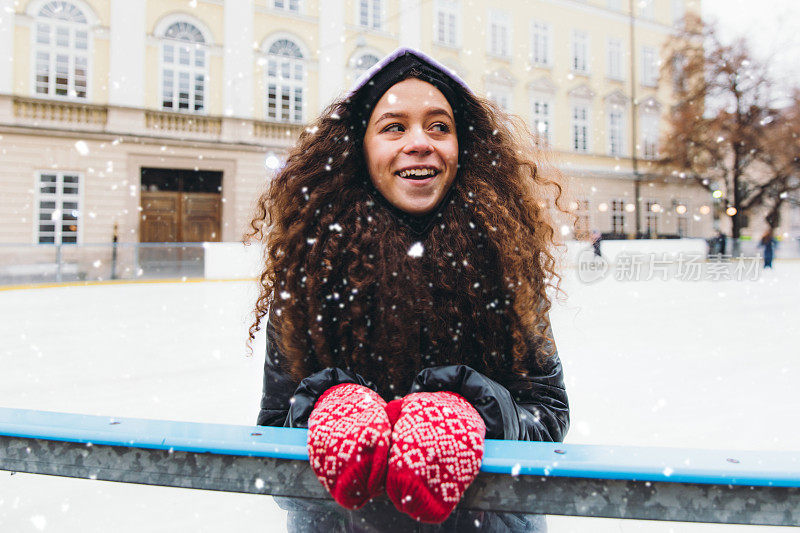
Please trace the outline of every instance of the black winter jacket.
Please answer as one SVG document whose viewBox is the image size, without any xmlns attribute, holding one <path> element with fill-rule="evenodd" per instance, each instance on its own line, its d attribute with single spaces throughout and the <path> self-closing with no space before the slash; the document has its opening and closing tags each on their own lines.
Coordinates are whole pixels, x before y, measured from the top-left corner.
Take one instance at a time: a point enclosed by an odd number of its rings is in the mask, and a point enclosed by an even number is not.
<svg viewBox="0 0 800 533">
<path fill-rule="evenodd" d="M 487 438 L 513 440 L 562 441 L 569 424 L 569 409 L 560 360 L 554 349 L 553 355 L 540 362 L 535 353 L 530 353 L 527 378 L 518 378 L 503 386 L 465 365 L 450 365 L 423 369 L 415 378 L 410 392 L 448 390 L 460 394 L 474 406 L 486 423 Z M 495 533 L 530 532 L 543 533 L 547 530 L 544 517 L 540 515 L 471 511 L 456 509 L 444 523 L 439 525 L 421 524 L 396 511 L 386 501 L 374 500 L 359 511 L 350 511 L 339 507 L 332 501 L 305 500 L 296 498 L 275 498 L 279 506 L 288 511 L 288 530 L 293 533 L 346 532 L 440 532 L 477 530 Z M 285 360 L 278 347 L 278 335 L 272 316 L 267 325 L 267 343 L 261 404 L 257 424 L 270 426 L 307 427 L 309 416 L 317 400 L 328 388 L 341 383 L 355 383 L 375 388 L 360 375 L 337 368 L 327 368 L 296 383 L 283 368 Z M 552 331 L 548 329 L 548 335 L 552 339 Z"/>
<path fill-rule="evenodd" d="M 470 402 L 481 415 L 487 426 L 486 438 L 495 439 L 537 441 L 562 441 L 569 425 L 569 409 L 560 360 L 555 350 L 553 355 L 540 361 L 533 352 L 528 356 L 529 365 L 527 377 L 515 379 L 503 386 L 466 365 L 450 365 L 423 369 L 415 378 L 411 392 L 425 392 L 446 390 L 458 393 Z M 357 383 L 374 389 L 370 382 L 360 375 L 337 368 L 329 368 L 308 376 L 297 384 L 283 368 L 284 356 L 279 352 L 277 333 L 273 320 L 269 320 L 267 326 L 267 347 L 265 361 L 261 407 L 257 421 L 257 425 L 293 427 L 307 427 L 308 418 L 318 398 L 329 388 L 340 383 Z"/>
</svg>

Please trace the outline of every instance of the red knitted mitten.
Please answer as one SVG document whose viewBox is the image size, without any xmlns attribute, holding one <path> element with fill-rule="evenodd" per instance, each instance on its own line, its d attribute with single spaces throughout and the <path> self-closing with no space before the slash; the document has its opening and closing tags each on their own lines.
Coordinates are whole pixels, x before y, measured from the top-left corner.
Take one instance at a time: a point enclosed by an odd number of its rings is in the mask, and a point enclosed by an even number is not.
<svg viewBox="0 0 800 533">
<path fill-rule="evenodd" d="M 399 415 L 393 429 L 386 485 L 387 494 L 397 509 L 422 522 L 435 523 L 443 522 L 457 505 L 466 489 L 478 474 L 483 453 L 486 428 L 484 421 L 472 405 L 459 395 L 451 392 L 412 393 L 403 399 Z"/>
<path fill-rule="evenodd" d="M 391 428 L 385 409 L 386 403 L 378 394 L 366 387 L 355 384 L 340 384 L 329 389 L 319 398 L 308 420 L 308 450 L 311 467 L 321 482 L 339 504 L 350 509 L 356 509 L 381 492 L 385 484 Z"/>
</svg>

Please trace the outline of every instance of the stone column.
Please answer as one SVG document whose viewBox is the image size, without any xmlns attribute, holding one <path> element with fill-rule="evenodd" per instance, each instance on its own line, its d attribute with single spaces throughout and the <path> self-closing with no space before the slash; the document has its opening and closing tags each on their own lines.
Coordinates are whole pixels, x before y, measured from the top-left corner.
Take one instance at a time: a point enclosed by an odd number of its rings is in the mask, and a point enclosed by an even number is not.
<svg viewBox="0 0 800 533">
<path fill-rule="evenodd" d="M 253 43 L 254 37 L 254 4 L 253 0 L 224 1 L 224 47 L 223 114 L 228 117 L 249 118 L 254 118 L 254 71 L 255 67 Z"/>
<path fill-rule="evenodd" d="M 400 33 L 399 40 L 400 46 L 406 46 L 413 47 L 418 49 L 422 49 L 421 34 L 422 17 L 421 0 L 400 0 Z"/>
<path fill-rule="evenodd" d="M 15 13 L 13 0 L 0 0 L 0 94 L 10 94 L 13 89 L 14 27 Z"/>
<path fill-rule="evenodd" d="M 145 47 L 146 43 L 145 2 L 125 0 L 111 0 L 110 27 L 109 105 L 119 106 L 140 108 L 144 107 L 145 80 Z"/>
<path fill-rule="evenodd" d="M 319 40 L 320 46 L 319 69 L 319 109 L 311 111 L 310 116 L 314 116 L 337 96 L 344 91 L 345 69 L 344 43 L 342 38 L 345 34 L 344 21 L 344 0 L 326 0 L 319 3 Z"/>
</svg>

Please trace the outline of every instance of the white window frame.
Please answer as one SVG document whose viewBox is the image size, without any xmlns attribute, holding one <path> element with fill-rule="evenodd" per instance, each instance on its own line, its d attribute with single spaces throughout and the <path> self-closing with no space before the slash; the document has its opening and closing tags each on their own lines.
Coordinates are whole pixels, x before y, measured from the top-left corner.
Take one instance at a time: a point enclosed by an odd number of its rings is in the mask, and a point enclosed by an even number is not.
<svg viewBox="0 0 800 533">
<path fill-rule="evenodd" d="M 302 0 L 269 0 L 270 4 L 272 8 L 281 11 L 285 11 L 291 13 L 299 14 L 302 9 Z"/>
<path fill-rule="evenodd" d="M 208 90 L 210 55 L 210 51 L 207 33 L 196 21 L 186 18 L 171 20 L 164 28 L 163 32 L 160 36 L 159 55 L 159 98 L 162 110 L 177 112 L 197 114 L 206 114 L 208 110 Z M 184 24 L 193 27 L 203 41 L 192 41 L 167 37 L 166 33 L 177 24 Z M 180 78 L 183 74 L 189 77 L 189 91 L 186 98 L 187 108 L 181 108 L 181 95 Z M 171 85 L 171 97 L 172 107 L 165 105 L 166 100 L 167 80 L 170 76 L 173 81 Z M 172 50 L 174 61 L 170 63 L 166 62 L 167 50 Z M 180 59 L 185 52 L 189 64 L 181 64 Z M 198 91 L 197 80 L 198 75 L 202 77 L 202 89 Z M 197 57 L 203 57 L 203 66 L 197 66 Z M 198 96 L 201 101 L 201 106 L 197 108 Z"/>
<path fill-rule="evenodd" d="M 360 28 L 376 31 L 384 31 L 384 25 L 386 5 L 386 0 L 356 0 L 355 5 L 355 17 L 356 15 L 355 25 Z M 367 22 L 365 25 L 362 20 L 362 14 L 364 14 L 364 8 L 366 4 L 366 16 Z"/>
<path fill-rule="evenodd" d="M 623 8 L 622 4 L 622 0 L 607 0 L 607 7 L 612 10 L 619 11 L 621 11 Z"/>
<path fill-rule="evenodd" d="M 626 125 L 625 108 L 617 104 L 612 104 L 607 107 L 606 113 L 607 117 L 606 133 L 607 141 L 607 155 L 614 157 L 623 157 L 626 153 L 626 148 L 625 137 Z"/>
<path fill-rule="evenodd" d="M 588 234 L 592 227 L 591 224 L 591 210 L 590 208 L 591 204 L 589 199 L 585 197 L 576 199 L 576 208 L 574 212 L 576 218 L 574 226 L 576 236 L 582 236 Z"/>
<path fill-rule="evenodd" d="M 62 245 L 77 245 L 82 243 L 83 227 L 83 219 L 82 215 L 84 190 L 84 176 L 82 172 L 68 171 L 58 171 L 40 170 L 35 172 L 35 208 L 33 242 L 35 244 L 45 246 Z M 77 227 L 75 234 L 75 242 L 63 242 L 63 224 L 70 221 L 63 219 L 64 209 L 64 204 L 71 200 L 75 201 L 77 205 L 75 220 Z M 52 219 L 54 227 L 53 234 L 53 242 L 40 243 L 42 235 L 41 226 L 44 221 L 40 219 L 43 211 L 42 204 L 45 200 L 54 202 L 54 208 L 44 208 L 51 213 L 55 212 L 59 214 L 57 219 Z M 77 177 L 78 181 L 76 193 L 65 196 L 64 189 L 64 176 Z M 45 174 L 55 176 L 55 192 L 42 192 L 43 185 L 42 178 Z"/>
<path fill-rule="evenodd" d="M 453 47 L 459 47 L 461 44 L 461 22 L 460 5 L 458 0 L 436 0 L 434 15 L 434 24 L 433 39 L 436 44 Z M 446 25 L 442 27 L 443 18 Z"/>
<path fill-rule="evenodd" d="M 640 154 L 640 158 L 649 160 L 657 158 L 658 154 L 658 148 L 660 132 L 660 117 L 658 113 L 653 111 L 643 111 L 640 115 Z"/>
<path fill-rule="evenodd" d="M 643 46 L 641 56 L 641 74 L 641 85 L 648 87 L 655 87 L 658 85 L 659 71 L 658 73 L 659 65 L 658 51 L 654 47 L 648 46 Z"/>
<path fill-rule="evenodd" d="M 354 56 L 352 66 L 356 79 L 368 70 L 375 64 L 380 61 L 381 56 L 369 51 L 365 51 Z M 369 57 L 375 60 L 363 63 L 363 59 Z"/>
<path fill-rule="evenodd" d="M 589 55 L 590 47 L 590 37 L 588 31 L 578 30 L 573 30 L 571 40 L 571 57 L 570 66 L 572 71 L 579 74 L 586 75 L 590 73 L 590 59 Z"/>
<path fill-rule="evenodd" d="M 591 101 L 575 100 L 570 103 L 570 150 L 574 153 L 587 154 L 591 153 Z"/>
<path fill-rule="evenodd" d="M 552 29 L 549 23 L 539 20 L 531 20 L 531 63 L 537 66 L 541 66 L 548 67 L 552 65 Z"/>
<path fill-rule="evenodd" d="M 487 49 L 489 54 L 495 57 L 506 59 L 510 59 L 512 46 L 511 23 L 511 17 L 507 12 L 492 9 L 489 13 L 489 27 L 487 33 Z"/>
<path fill-rule="evenodd" d="M 609 201 L 610 231 L 616 235 L 624 234 L 625 232 L 626 217 L 625 212 L 625 202 L 623 198 L 614 198 Z M 616 221 L 619 220 L 619 229 L 618 227 Z"/>
<path fill-rule="evenodd" d="M 543 141 L 546 146 L 552 146 L 554 135 L 554 98 L 550 95 L 539 93 L 533 93 L 530 98 L 531 116 L 531 122 L 532 128 L 537 137 Z M 539 125 L 544 123 L 544 127 Z"/>
<path fill-rule="evenodd" d="M 497 104 L 506 112 L 512 112 L 513 104 L 513 92 L 511 87 L 496 83 L 487 83 L 486 90 L 486 95 L 489 100 Z"/>
<path fill-rule="evenodd" d="M 606 56 L 607 66 L 607 70 L 606 74 L 609 79 L 620 81 L 625 79 L 623 66 L 624 50 L 624 45 L 622 39 L 614 38 L 607 38 L 607 52 Z"/>
<path fill-rule="evenodd" d="M 270 40 L 264 50 L 266 58 L 264 73 L 265 80 L 264 109 L 265 119 L 269 121 L 288 123 L 304 123 L 307 111 L 308 100 L 307 80 L 308 76 L 307 53 L 294 36 L 281 35 Z M 294 56 L 276 55 L 269 52 L 278 42 L 283 40 L 288 41 L 295 46 L 300 57 Z M 274 85 L 275 90 L 274 97 L 274 116 L 270 115 L 271 89 Z M 285 93 L 287 93 L 288 107 L 281 105 Z M 298 67 L 301 74 L 301 79 L 295 78 Z M 288 120 L 284 118 L 284 110 L 288 110 Z M 274 65 L 275 76 L 269 75 Z M 289 74 L 288 78 L 282 76 L 287 70 Z M 298 106 L 298 89 L 300 97 Z"/>
<path fill-rule="evenodd" d="M 37 2 L 29 7 L 35 7 L 34 18 L 31 30 L 31 93 L 34 97 L 86 102 L 91 100 L 93 37 L 92 25 L 94 16 L 82 2 L 63 0 Z M 80 13 L 84 22 L 63 20 L 56 17 L 41 16 L 40 13 L 51 4 L 62 4 L 69 5 Z M 58 94 L 59 86 L 57 82 L 57 67 L 59 57 L 66 59 L 66 94 Z M 40 85 L 37 79 L 40 72 L 39 66 L 42 55 L 46 55 L 46 65 L 47 73 L 46 92 L 39 92 Z M 83 62 L 85 69 L 85 87 L 80 96 L 76 84 L 76 68 L 79 62 Z M 40 30 L 43 26 L 48 28 L 49 43 L 39 43 Z M 67 34 L 67 46 L 58 46 L 57 35 L 64 32 Z M 85 49 L 77 48 L 77 38 L 80 33 L 85 33 Z"/>
</svg>

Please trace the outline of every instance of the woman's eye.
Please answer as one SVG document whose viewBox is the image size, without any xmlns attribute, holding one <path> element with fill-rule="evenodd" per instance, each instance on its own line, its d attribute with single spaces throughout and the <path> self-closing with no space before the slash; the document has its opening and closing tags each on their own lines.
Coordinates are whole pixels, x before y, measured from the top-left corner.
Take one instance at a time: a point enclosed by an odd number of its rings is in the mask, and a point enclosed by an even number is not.
<svg viewBox="0 0 800 533">
<path fill-rule="evenodd" d="M 384 128 L 383 132 L 397 132 L 402 131 L 403 126 L 397 123 L 393 123 L 395 124 L 391 124 L 385 128 Z"/>
<path fill-rule="evenodd" d="M 439 128 L 440 133 L 441 132 L 449 132 L 450 130 L 449 126 L 443 123 L 436 123 L 431 127 L 434 128 Z"/>
</svg>

